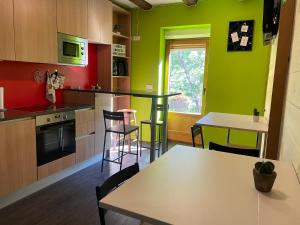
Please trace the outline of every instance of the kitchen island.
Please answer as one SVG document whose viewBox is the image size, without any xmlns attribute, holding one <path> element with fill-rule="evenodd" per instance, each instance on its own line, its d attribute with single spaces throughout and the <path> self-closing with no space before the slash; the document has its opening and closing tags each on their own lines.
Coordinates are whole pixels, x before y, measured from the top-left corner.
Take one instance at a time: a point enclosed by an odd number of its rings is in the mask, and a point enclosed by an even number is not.
<svg viewBox="0 0 300 225">
<path fill-rule="evenodd" d="M 167 129 L 168 107 L 168 98 L 174 96 L 182 94 L 180 93 L 160 93 L 156 91 L 142 91 L 138 90 L 124 91 L 120 90 L 102 89 L 66 89 L 64 90 L 69 91 L 87 93 L 104 94 L 123 95 L 135 97 L 146 98 L 151 98 L 151 128 L 150 151 L 150 162 L 153 162 L 155 159 L 155 144 L 156 130 L 157 112 L 157 108 L 158 100 L 161 100 L 161 104 L 163 104 L 163 112 L 162 119 L 163 123 L 162 128 L 163 126 L 162 137 L 162 155 L 167 151 Z"/>
</svg>

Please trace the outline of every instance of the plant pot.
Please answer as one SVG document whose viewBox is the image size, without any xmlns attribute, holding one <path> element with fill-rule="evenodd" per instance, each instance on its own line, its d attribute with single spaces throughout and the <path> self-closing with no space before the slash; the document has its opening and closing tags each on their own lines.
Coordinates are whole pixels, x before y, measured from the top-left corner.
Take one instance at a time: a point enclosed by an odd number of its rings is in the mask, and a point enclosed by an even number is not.
<svg viewBox="0 0 300 225">
<path fill-rule="evenodd" d="M 254 115 L 253 118 L 254 123 L 255 122 L 259 122 L 259 115 Z"/>
<path fill-rule="evenodd" d="M 253 170 L 253 174 L 255 186 L 258 191 L 265 192 L 270 192 L 272 188 L 276 178 L 277 174 L 278 173 L 274 172 L 271 174 L 260 174 L 257 169 L 254 168 Z"/>
</svg>

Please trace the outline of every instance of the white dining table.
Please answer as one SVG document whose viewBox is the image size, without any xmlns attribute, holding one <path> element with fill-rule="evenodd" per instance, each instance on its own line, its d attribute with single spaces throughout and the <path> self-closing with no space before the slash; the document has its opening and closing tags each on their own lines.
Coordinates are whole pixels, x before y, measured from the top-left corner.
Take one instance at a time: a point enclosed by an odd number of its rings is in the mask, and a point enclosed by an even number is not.
<svg viewBox="0 0 300 225">
<path fill-rule="evenodd" d="M 101 207 L 153 224 L 198 225 L 300 225 L 300 186 L 294 170 L 290 163 L 277 161 L 273 161 L 276 167 L 277 177 L 271 193 L 259 193 L 255 188 L 252 173 L 254 165 L 259 159 L 251 157 L 200 149 L 177 145 L 161 157 L 123 184 L 100 201 Z"/>
<path fill-rule="evenodd" d="M 268 134 L 268 120 L 264 117 L 260 116 L 257 122 L 254 121 L 252 115 L 246 115 L 226 113 L 211 112 L 206 115 L 196 122 L 196 126 L 197 125 L 201 127 L 204 126 L 220 128 L 224 128 L 228 130 L 227 139 L 227 144 L 230 144 L 230 131 L 235 130 L 248 131 L 257 133 L 257 137 L 256 148 L 261 149 L 261 156 L 264 157 L 265 155 L 266 146 Z"/>
</svg>

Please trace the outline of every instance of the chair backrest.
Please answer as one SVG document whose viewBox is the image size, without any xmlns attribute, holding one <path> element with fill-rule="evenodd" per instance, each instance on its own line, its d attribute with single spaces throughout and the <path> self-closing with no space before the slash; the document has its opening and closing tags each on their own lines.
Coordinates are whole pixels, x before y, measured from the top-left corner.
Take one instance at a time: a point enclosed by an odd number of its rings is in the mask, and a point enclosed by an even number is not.
<svg viewBox="0 0 300 225">
<path fill-rule="evenodd" d="M 107 120 L 111 121 L 122 122 L 123 124 L 124 132 L 125 130 L 125 121 L 124 112 L 113 112 L 105 110 L 103 110 L 103 114 L 104 120 L 105 130 L 107 130 Z"/>
<path fill-rule="evenodd" d="M 202 131 L 202 127 L 197 125 L 193 125 L 191 128 L 192 140 L 193 147 L 196 147 L 196 141 L 195 139 L 197 135 L 200 135 L 200 137 L 202 148 L 204 148 L 203 136 Z"/>
<path fill-rule="evenodd" d="M 99 205 L 99 201 L 125 181 L 132 177 L 139 172 L 139 165 L 140 164 L 136 163 L 135 164 L 124 169 L 116 173 L 107 179 L 101 186 L 97 186 L 96 189 L 97 202 L 99 214 L 101 225 L 105 225 L 105 217 L 106 210 L 100 207 Z"/>
<path fill-rule="evenodd" d="M 212 150 L 224 152 L 229 153 L 244 155 L 249 156 L 255 157 L 259 157 L 259 153 L 260 153 L 259 149 L 252 149 L 238 148 L 226 146 L 221 145 L 211 142 L 209 144 L 209 149 Z"/>
</svg>

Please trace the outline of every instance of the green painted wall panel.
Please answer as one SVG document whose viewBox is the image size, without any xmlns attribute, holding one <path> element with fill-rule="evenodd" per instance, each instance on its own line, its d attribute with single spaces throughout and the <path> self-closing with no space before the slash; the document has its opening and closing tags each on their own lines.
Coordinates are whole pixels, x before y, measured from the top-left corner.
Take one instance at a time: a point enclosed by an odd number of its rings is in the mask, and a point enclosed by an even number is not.
<svg viewBox="0 0 300 225">
<path fill-rule="evenodd" d="M 160 31 L 163 27 L 207 24 L 211 24 L 211 36 L 209 45 L 209 54 L 206 108 L 206 113 L 212 111 L 246 114 L 251 114 L 254 107 L 258 108 L 262 112 L 264 107 L 270 51 L 270 46 L 263 46 L 262 33 L 263 1 L 259 0 L 249 0 L 245 1 L 233 0 L 201 0 L 196 7 L 187 7 L 182 4 L 176 4 L 159 6 L 150 11 L 133 10 L 132 21 L 132 34 L 136 35 L 138 30 L 142 40 L 132 43 L 132 78 L 131 82 L 132 89 L 139 90 L 145 89 L 145 84 L 153 84 L 155 90 L 158 88 L 158 80 L 160 52 Z M 229 22 L 239 20 L 248 20 L 255 19 L 253 47 L 252 52 L 227 52 L 227 39 Z M 132 98 L 132 108 L 138 109 L 137 116 L 138 120 L 149 118 L 150 102 L 139 98 Z M 226 142 L 226 132 L 223 130 L 205 129 L 205 141 L 214 140 L 220 143 Z M 232 137 L 232 142 L 240 144 L 254 144 L 255 139 L 254 135 L 235 132 Z M 144 138 L 149 138 L 149 130 L 145 133 Z"/>
</svg>

